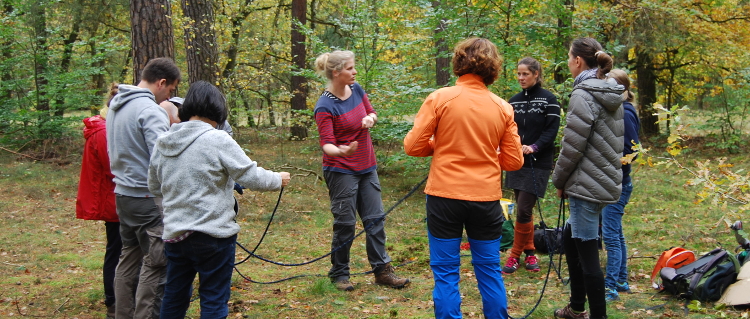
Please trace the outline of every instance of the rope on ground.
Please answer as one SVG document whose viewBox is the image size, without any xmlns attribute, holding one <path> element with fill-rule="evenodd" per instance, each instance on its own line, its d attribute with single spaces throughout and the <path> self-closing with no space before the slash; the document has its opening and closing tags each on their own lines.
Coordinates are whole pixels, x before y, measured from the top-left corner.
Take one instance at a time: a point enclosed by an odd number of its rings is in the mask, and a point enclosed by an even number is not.
<svg viewBox="0 0 750 319">
<path fill-rule="evenodd" d="M 525 319 L 529 317 L 537 309 L 541 302 L 543 298 L 550 276 L 552 268 L 558 271 L 554 266 L 554 255 L 553 250 L 550 250 L 549 257 L 550 255 L 550 261 L 545 279 L 539 297 L 534 305 L 530 311 L 523 316 L 517 318 L 509 315 L 509 319 Z M 564 199 L 561 199 L 558 218 L 558 225 L 564 214 Z M 562 257 L 562 254 L 560 254 L 560 261 Z M 549 244 L 548 242 L 548 247 L 550 247 Z M 566 284 L 565 282 L 562 283 Z M 546 237 L 546 231 L 545 234 Z M 558 274 L 559 277 L 559 271 Z"/>
<path fill-rule="evenodd" d="M 388 214 L 389 214 L 397 207 L 416 192 L 424 183 L 427 179 L 427 175 L 423 180 L 416 184 L 409 192 L 390 207 L 383 216 L 377 219 L 353 237 L 345 242 L 341 245 L 333 249 L 329 252 L 319 257 L 300 263 L 284 263 L 268 259 L 255 254 L 255 249 L 251 251 L 249 250 L 239 243 L 236 245 L 249 254 L 249 256 L 245 258 L 240 262 L 235 264 L 235 266 L 245 262 L 251 257 L 253 257 L 266 262 L 281 266 L 288 266 L 290 267 L 301 266 L 313 263 L 331 255 L 333 253 L 341 249 L 368 230 L 373 225 L 385 219 Z M 261 243 L 263 238 L 262 237 L 260 242 L 256 245 L 256 249 Z M 268 226 L 263 235 L 268 231 Z M 281 195 L 280 194 L 279 200 L 280 202 Z M 269 221 L 270 226 L 271 221 Z"/>
</svg>

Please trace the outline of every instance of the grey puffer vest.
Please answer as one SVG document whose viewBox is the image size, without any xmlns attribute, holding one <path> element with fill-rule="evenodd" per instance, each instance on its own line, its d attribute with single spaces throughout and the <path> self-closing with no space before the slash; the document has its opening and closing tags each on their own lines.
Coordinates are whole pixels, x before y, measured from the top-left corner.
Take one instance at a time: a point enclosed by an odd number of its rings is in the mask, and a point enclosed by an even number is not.
<svg viewBox="0 0 750 319">
<path fill-rule="evenodd" d="M 567 195 L 588 201 L 605 204 L 616 203 L 620 197 L 622 180 L 621 159 L 623 151 L 624 121 L 623 122 L 624 111 L 622 107 L 624 87 L 611 80 L 590 79 L 584 81 L 575 87 L 570 99 L 562 143 L 562 148 L 554 169 L 553 182 L 556 188 L 563 189 Z"/>
</svg>

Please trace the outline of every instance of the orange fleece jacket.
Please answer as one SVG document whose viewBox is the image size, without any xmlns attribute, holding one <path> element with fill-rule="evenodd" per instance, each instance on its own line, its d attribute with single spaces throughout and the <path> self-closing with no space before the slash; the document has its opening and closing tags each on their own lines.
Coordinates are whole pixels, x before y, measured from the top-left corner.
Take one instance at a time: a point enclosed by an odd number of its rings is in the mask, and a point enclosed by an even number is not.
<svg viewBox="0 0 750 319">
<path fill-rule="evenodd" d="M 438 89 L 427 97 L 416 116 L 413 127 L 404 140 L 404 148 L 407 155 L 421 157 L 433 156 L 426 189 L 426 194 L 447 198 L 471 201 L 494 201 L 502 198 L 501 183 L 501 170 L 512 171 L 520 169 L 524 160 L 513 109 L 511 105 L 488 90 L 481 77 L 474 74 L 466 74 L 458 78 L 455 86 Z"/>
</svg>

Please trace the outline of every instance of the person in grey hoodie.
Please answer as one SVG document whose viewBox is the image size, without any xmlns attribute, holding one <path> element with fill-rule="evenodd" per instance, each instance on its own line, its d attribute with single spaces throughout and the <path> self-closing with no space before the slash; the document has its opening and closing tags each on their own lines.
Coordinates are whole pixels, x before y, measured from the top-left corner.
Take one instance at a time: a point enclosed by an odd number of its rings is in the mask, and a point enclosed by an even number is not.
<svg viewBox="0 0 750 319">
<path fill-rule="evenodd" d="M 552 178 L 559 197 L 569 199 L 570 215 L 563 233 L 563 244 L 570 276 L 571 295 L 568 306 L 554 311 L 555 318 L 607 318 L 606 311 L 604 276 L 600 266 L 597 238 L 600 213 L 605 205 L 617 202 L 620 196 L 622 179 L 621 160 L 624 144 L 624 112 L 622 107 L 624 87 L 613 80 L 607 81 L 603 80 L 612 67 L 613 60 L 593 38 L 578 38 L 572 44 L 569 51 L 568 67 L 575 78 L 573 91 L 570 98 L 561 151 L 555 166 Z M 588 298 L 590 315 L 585 310 L 585 304 Z"/>
<path fill-rule="evenodd" d="M 192 282 L 198 272 L 200 284 L 199 290 L 201 318 L 227 318 L 231 279 L 235 258 L 235 242 L 240 228 L 235 219 L 233 191 L 235 181 L 252 190 L 276 190 L 288 184 L 291 175 L 286 172 L 276 173 L 259 167 L 225 131 L 215 129 L 218 123 L 225 123 L 227 112 L 224 97 L 216 87 L 205 81 L 192 83 L 179 112 L 181 123 L 174 124 L 169 131 L 158 138 L 150 162 L 148 183 L 151 193 L 163 197 L 165 250 L 167 258 L 167 278 L 160 315 L 162 319 L 184 317 L 190 304 Z"/>
<path fill-rule="evenodd" d="M 119 86 L 119 92 L 111 101 L 106 124 L 108 152 L 110 159 L 110 167 L 114 176 L 116 209 L 120 220 L 120 231 L 123 247 L 115 274 L 116 319 L 136 318 L 141 319 L 158 318 L 166 272 L 166 259 L 163 252 L 161 208 L 161 199 L 155 197 L 148 189 L 147 178 L 149 161 L 157 136 L 169 130 L 169 121 L 166 111 L 157 104 L 172 96 L 178 85 L 181 77 L 179 69 L 170 58 L 158 58 L 149 61 L 142 72 L 140 83 L 136 86 L 123 84 Z"/>
</svg>

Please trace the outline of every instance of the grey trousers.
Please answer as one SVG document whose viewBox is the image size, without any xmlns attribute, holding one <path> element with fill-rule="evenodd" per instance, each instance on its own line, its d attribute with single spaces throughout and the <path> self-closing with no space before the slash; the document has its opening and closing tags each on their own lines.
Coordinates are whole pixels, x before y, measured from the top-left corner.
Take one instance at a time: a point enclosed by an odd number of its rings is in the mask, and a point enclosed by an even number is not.
<svg viewBox="0 0 750 319">
<path fill-rule="evenodd" d="M 354 175 L 328 171 L 324 171 L 324 175 L 329 191 L 329 195 L 331 202 L 331 210 L 334 219 L 333 230 L 332 249 L 336 249 L 355 235 L 356 216 L 358 212 L 366 230 L 366 250 L 369 262 L 373 270 L 392 261 L 385 249 L 386 235 L 384 228 L 384 213 L 382 204 L 380 183 L 376 171 L 359 175 Z M 333 281 L 348 279 L 350 275 L 350 266 L 349 268 L 351 241 L 343 247 L 331 255 L 331 268 L 328 275 Z"/>
<path fill-rule="evenodd" d="M 159 318 L 159 313 L 166 276 L 166 257 L 164 253 L 164 243 L 161 237 L 163 232 L 161 198 L 143 198 L 123 196 L 118 194 L 116 198 L 116 206 L 118 215 L 120 219 L 120 230 L 123 246 L 115 274 L 116 319 L 144 319 Z"/>
</svg>

